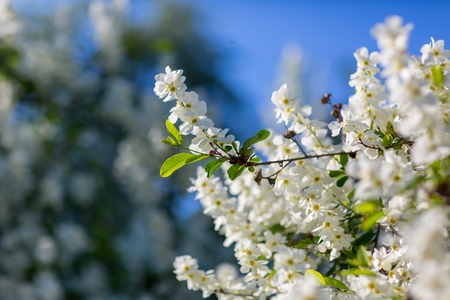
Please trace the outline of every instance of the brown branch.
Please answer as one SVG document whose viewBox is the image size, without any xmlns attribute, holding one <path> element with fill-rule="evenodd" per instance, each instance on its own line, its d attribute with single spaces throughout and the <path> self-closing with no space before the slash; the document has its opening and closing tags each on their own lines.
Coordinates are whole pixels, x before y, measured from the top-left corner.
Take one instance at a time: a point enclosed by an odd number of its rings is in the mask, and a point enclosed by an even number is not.
<svg viewBox="0 0 450 300">
<path fill-rule="evenodd" d="M 331 153 L 317 154 L 305 156 L 287 159 L 273 161 L 261 162 L 247 162 L 247 166 L 258 166 L 265 165 L 278 164 L 282 164 L 286 162 L 290 162 L 307 159 L 314 158 L 318 158 L 331 156 L 344 155 L 350 155 L 355 153 L 353 152 L 335 152 Z"/>
</svg>

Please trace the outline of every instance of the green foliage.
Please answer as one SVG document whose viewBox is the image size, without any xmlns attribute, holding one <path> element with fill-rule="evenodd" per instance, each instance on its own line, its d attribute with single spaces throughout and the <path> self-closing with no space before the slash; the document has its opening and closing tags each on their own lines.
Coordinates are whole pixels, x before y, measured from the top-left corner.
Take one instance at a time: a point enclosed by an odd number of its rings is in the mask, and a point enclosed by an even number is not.
<svg viewBox="0 0 450 300">
<path fill-rule="evenodd" d="M 178 144 L 182 146 L 183 144 L 183 139 L 180 133 L 176 127 L 168 120 L 166 120 L 166 127 L 169 133 Z"/>
<path fill-rule="evenodd" d="M 240 176 L 244 171 L 246 167 L 241 165 L 232 165 L 227 171 L 227 173 L 230 179 L 233 180 L 234 180 Z"/>
<path fill-rule="evenodd" d="M 190 164 L 204 159 L 211 158 L 207 155 L 196 155 L 189 153 L 180 153 L 172 156 L 167 159 L 163 164 L 160 170 L 160 176 L 162 177 L 166 177 L 170 176 L 173 172 L 185 165 Z"/>
<path fill-rule="evenodd" d="M 264 130 L 259 130 L 258 133 L 245 141 L 242 146 L 238 153 L 239 155 L 243 155 L 250 156 L 253 152 L 253 148 L 249 148 L 253 145 L 268 138 L 270 136 L 270 132 L 268 130 L 262 129 Z"/>
<path fill-rule="evenodd" d="M 221 166 L 226 160 L 225 158 L 220 158 L 211 161 L 205 165 L 205 170 L 207 173 L 208 178 L 210 178 L 214 172 L 220 168 Z"/>
</svg>

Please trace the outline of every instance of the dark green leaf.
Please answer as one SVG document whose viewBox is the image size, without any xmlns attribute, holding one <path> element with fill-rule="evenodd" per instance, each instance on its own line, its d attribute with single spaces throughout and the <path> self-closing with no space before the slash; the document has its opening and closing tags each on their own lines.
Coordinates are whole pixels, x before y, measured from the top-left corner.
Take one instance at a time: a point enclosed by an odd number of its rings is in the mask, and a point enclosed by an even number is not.
<svg viewBox="0 0 450 300">
<path fill-rule="evenodd" d="M 160 176 L 163 177 L 167 177 L 171 175 L 174 171 L 180 168 L 185 165 L 185 161 L 190 158 L 196 156 L 190 153 L 178 153 L 180 154 L 175 154 L 175 155 L 168 158 L 163 164 L 160 170 Z"/>
<path fill-rule="evenodd" d="M 255 171 L 254 167 L 250 166 L 249 168 L 248 166 L 248 170 L 253 173 L 254 171 L 255 173 Z"/>
<path fill-rule="evenodd" d="M 333 278 L 328 277 L 324 277 L 324 280 L 326 285 L 338 288 L 349 291 L 349 289 L 345 284 L 338 280 Z"/>
<path fill-rule="evenodd" d="M 355 189 L 353 189 L 348 195 L 347 199 L 348 197 L 348 201 L 349 200 L 353 198 L 355 193 Z"/>
<path fill-rule="evenodd" d="M 336 182 L 336 186 L 339 187 L 343 187 L 346 182 L 347 181 L 349 177 L 347 176 L 341 178 Z"/>
<path fill-rule="evenodd" d="M 232 165 L 227 171 L 227 173 L 230 179 L 233 180 L 234 180 L 242 174 L 245 169 L 245 166 L 236 165 Z"/>
<path fill-rule="evenodd" d="M 342 170 L 333 170 L 329 172 L 329 176 L 333 178 L 344 176 L 345 176 L 345 172 Z"/>
<path fill-rule="evenodd" d="M 365 245 L 371 242 L 373 238 L 376 234 L 377 233 L 372 232 L 368 232 L 357 239 L 354 243 L 354 247 L 357 248 L 362 245 Z"/>
<path fill-rule="evenodd" d="M 168 120 L 166 120 L 166 127 L 169 133 L 175 140 L 179 145 L 183 145 L 183 139 L 177 128 Z"/>
<path fill-rule="evenodd" d="M 270 132 L 268 130 L 262 129 L 264 130 L 259 130 L 257 134 L 246 140 L 239 151 L 239 153 L 240 155 L 245 154 L 248 149 L 253 145 L 268 138 L 270 136 Z"/>
<path fill-rule="evenodd" d="M 216 159 L 209 162 L 205 165 L 205 170 L 208 174 L 208 178 L 210 178 L 214 172 L 220 168 L 222 164 L 227 160 L 223 158 L 218 158 L 220 159 Z"/>
<path fill-rule="evenodd" d="M 344 169 L 348 161 L 348 154 L 341 154 L 340 157 L 340 164 L 341 164 Z"/>
<path fill-rule="evenodd" d="M 285 229 L 285 227 L 279 224 L 274 224 L 276 225 L 272 225 L 269 229 L 272 233 L 280 233 L 284 231 Z"/>
</svg>

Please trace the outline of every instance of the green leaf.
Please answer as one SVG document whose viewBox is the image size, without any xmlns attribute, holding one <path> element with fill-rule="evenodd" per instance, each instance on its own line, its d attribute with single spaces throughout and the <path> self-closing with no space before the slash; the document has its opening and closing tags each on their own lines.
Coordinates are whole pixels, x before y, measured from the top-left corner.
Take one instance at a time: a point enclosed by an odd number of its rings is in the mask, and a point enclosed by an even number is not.
<svg viewBox="0 0 450 300">
<path fill-rule="evenodd" d="M 177 128 L 168 120 L 166 120 L 166 127 L 169 133 L 175 140 L 179 145 L 183 145 L 183 139 Z"/>
<path fill-rule="evenodd" d="M 374 274 L 368 269 L 363 268 L 361 269 L 360 268 L 356 269 L 344 270 L 338 273 L 342 276 L 350 275 L 351 274 L 356 276 L 363 275 L 374 276 Z"/>
<path fill-rule="evenodd" d="M 206 177 L 210 178 L 214 172 L 220 168 L 222 164 L 227 160 L 223 158 L 218 158 L 220 159 L 216 159 L 209 162 L 205 165 L 205 170 L 208 174 L 208 176 Z"/>
<path fill-rule="evenodd" d="M 248 170 L 253 173 L 254 171 L 255 173 L 255 170 L 253 166 L 248 167 Z"/>
<path fill-rule="evenodd" d="M 279 224 L 275 224 L 271 226 L 268 229 L 273 233 L 280 233 L 284 231 L 285 229 L 285 227 Z"/>
<path fill-rule="evenodd" d="M 201 160 L 211 158 L 209 155 L 203 154 L 199 154 L 201 155 L 195 155 L 185 160 L 186 165 L 187 164 L 190 164 Z"/>
<path fill-rule="evenodd" d="M 370 200 L 355 206 L 356 213 L 357 212 L 363 214 L 374 213 L 372 212 L 379 211 L 381 207 L 381 204 L 379 200 Z"/>
<path fill-rule="evenodd" d="M 397 135 L 393 125 L 389 120 L 386 125 L 386 135 L 395 135 L 393 136 Z"/>
<path fill-rule="evenodd" d="M 253 162 L 260 162 L 261 160 L 261 158 L 257 157 L 252 158 L 250 161 Z"/>
<path fill-rule="evenodd" d="M 227 173 L 230 179 L 233 180 L 234 180 L 242 174 L 245 169 L 245 166 L 236 165 L 232 165 L 227 171 Z"/>
<path fill-rule="evenodd" d="M 348 195 L 347 199 L 349 200 L 353 198 L 355 193 L 355 189 L 353 189 Z"/>
<path fill-rule="evenodd" d="M 268 130 L 262 129 L 264 130 L 259 130 L 257 134 L 246 140 L 239 151 L 239 155 L 245 155 L 249 148 L 253 145 L 268 138 L 270 136 L 270 132 Z"/>
<path fill-rule="evenodd" d="M 175 155 L 168 158 L 163 164 L 160 170 L 160 176 L 162 177 L 166 177 L 170 176 L 173 172 L 185 165 L 186 163 L 185 161 L 188 159 L 197 156 L 190 153 L 178 153 L 180 154 L 175 154 Z"/>
<path fill-rule="evenodd" d="M 382 141 L 383 148 L 384 147 L 390 147 L 393 143 L 394 139 L 391 134 L 386 134 Z"/>
<path fill-rule="evenodd" d="M 369 233 L 366 233 L 357 239 L 354 243 L 355 248 L 357 248 L 362 245 L 365 245 L 371 242 L 371 241 L 376 234 L 377 233 L 371 232 L 367 232 Z"/>
<path fill-rule="evenodd" d="M 345 284 L 338 280 L 333 278 L 328 277 L 324 277 L 325 284 L 329 286 L 335 287 L 344 290 L 349 291 L 349 289 Z"/>
<path fill-rule="evenodd" d="M 333 170 L 329 172 L 329 176 L 333 178 L 344 176 L 345 176 L 346 173 L 342 170 Z"/>
<path fill-rule="evenodd" d="M 167 140 L 161 140 L 161 142 L 167 144 L 171 146 L 176 146 L 176 142 L 170 137 L 167 137 Z"/>
<path fill-rule="evenodd" d="M 361 266 L 365 267 L 369 267 L 369 259 L 367 253 L 367 252 L 364 246 L 360 246 L 357 252 L 357 259 L 360 265 Z"/>
<path fill-rule="evenodd" d="M 341 154 L 340 157 L 340 163 L 344 169 L 347 163 L 349 158 L 347 157 L 350 155 L 346 154 Z"/>
<path fill-rule="evenodd" d="M 373 215 L 372 215 L 365 220 L 361 223 L 360 228 L 364 231 L 368 231 L 373 228 L 373 227 L 377 222 L 379 219 L 385 215 L 383 211 L 380 211 Z"/>
<path fill-rule="evenodd" d="M 343 187 L 346 182 L 347 181 L 349 177 L 347 176 L 341 178 L 336 182 L 336 186 L 339 187 Z"/>
<path fill-rule="evenodd" d="M 444 81 L 444 76 L 442 68 L 437 66 L 433 66 L 431 71 L 432 71 L 434 85 L 439 88 Z"/>
<path fill-rule="evenodd" d="M 318 272 L 312 269 L 308 269 L 305 273 L 306 278 L 307 277 L 311 277 L 317 280 L 321 285 L 325 285 L 326 283 L 324 278 L 321 273 Z"/>
</svg>

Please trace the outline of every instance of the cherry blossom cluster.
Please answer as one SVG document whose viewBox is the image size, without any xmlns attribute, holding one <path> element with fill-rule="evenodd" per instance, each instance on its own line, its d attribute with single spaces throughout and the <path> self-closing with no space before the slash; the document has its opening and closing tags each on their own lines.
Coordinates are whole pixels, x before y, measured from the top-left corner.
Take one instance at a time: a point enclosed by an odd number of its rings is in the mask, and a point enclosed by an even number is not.
<svg viewBox="0 0 450 300">
<path fill-rule="evenodd" d="M 448 299 L 450 295 L 450 255 L 448 242 L 450 190 L 450 122 L 449 118 L 450 84 L 450 50 L 444 50 L 444 41 L 434 40 L 421 48 L 421 56 L 408 56 L 407 44 L 412 25 L 405 25 L 400 17 L 392 16 L 372 30 L 380 51 L 370 53 L 365 47 L 356 50 L 357 71 L 351 75 L 349 85 L 355 88 L 355 94 L 349 97 L 348 105 L 332 104 L 331 95 L 327 94 L 320 102 L 333 108 L 331 114 L 336 120 L 328 124 L 310 118 L 311 106 L 302 105 L 285 84 L 272 94 L 277 121 L 286 125 L 287 132 L 279 135 L 271 131 L 259 134 L 242 143 L 234 142 L 225 130 L 216 129 L 206 115 L 206 105 L 192 92 L 187 92 L 181 70 L 173 71 L 168 67 L 165 74 L 157 74 L 155 92 L 163 101 L 178 100 L 169 117 L 171 124 L 183 121 L 178 130 L 168 125 L 169 133 L 180 142 L 163 141 L 168 144 L 193 152 L 195 156 L 179 156 L 168 159 L 161 169 L 164 175 L 190 162 L 210 158 L 204 169 L 200 166 L 189 190 L 196 193 L 205 213 L 213 218 L 216 231 L 225 236 L 224 247 L 234 246 L 237 266 L 219 265 L 216 270 L 202 271 L 197 261 L 188 255 L 177 257 L 174 266 L 178 280 L 187 281 L 189 289 L 202 290 L 204 298 L 213 293 L 220 299 Z M 178 134 L 195 136 L 190 147 L 184 147 Z M 222 179 L 212 173 L 219 167 L 228 174 Z M 254 145 L 260 156 L 254 155 L 250 144 Z"/>
</svg>

